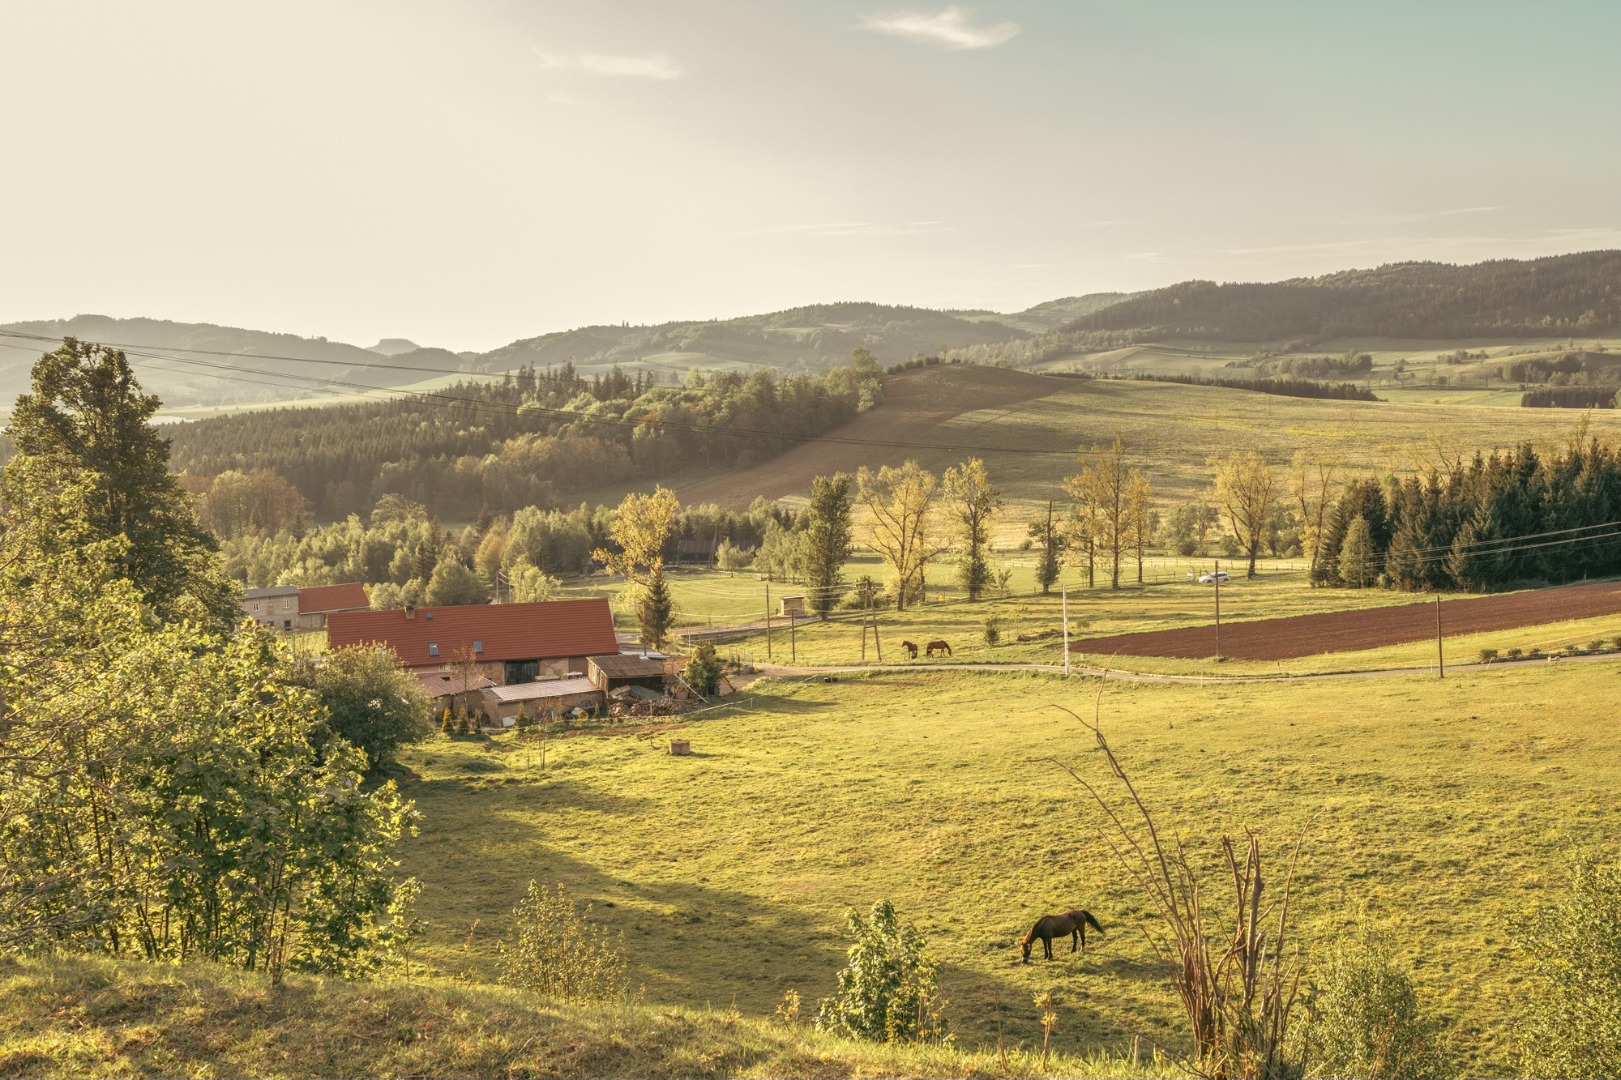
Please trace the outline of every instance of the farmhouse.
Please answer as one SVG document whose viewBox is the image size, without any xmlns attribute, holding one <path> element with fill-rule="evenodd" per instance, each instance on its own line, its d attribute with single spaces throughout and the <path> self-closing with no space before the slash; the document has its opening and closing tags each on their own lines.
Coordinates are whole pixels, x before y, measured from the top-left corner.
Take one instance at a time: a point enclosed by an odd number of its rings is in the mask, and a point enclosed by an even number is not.
<svg viewBox="0 0 1621 1080">
<path fill-rule="evenodd" d="M 242 606 L 245 613 L 262 626 L 279 631 L 320 629 L 326 626 L 328 616 L 337 611 L 369 611 L 370 604 L 363 585 L 355 583 L 301 589 L 291 586 L 250 589 L 243 594 Z"/>
<path fill-rule="evenodd" d="M 299 614 L 299 588 L 287 586 L 267 588 L 249 589 L 243 593 L 242 607 L 245 613 L 261 626 L 278 631 L 292 631 Z"/>
<path fill-rule="evenodd" d="M 501 687 L 584 673 L 589 656 L 616 652 L 618 645 L 607 599 L 589 599 L 520 604 L 476 605 L 333 613 L 326 620 L 330 648 L 369 643 L 384 644 L 395 652 L 403 666 L 414 673 L 453 673 L 455 682 L 482 677 Z"/>
</svg>

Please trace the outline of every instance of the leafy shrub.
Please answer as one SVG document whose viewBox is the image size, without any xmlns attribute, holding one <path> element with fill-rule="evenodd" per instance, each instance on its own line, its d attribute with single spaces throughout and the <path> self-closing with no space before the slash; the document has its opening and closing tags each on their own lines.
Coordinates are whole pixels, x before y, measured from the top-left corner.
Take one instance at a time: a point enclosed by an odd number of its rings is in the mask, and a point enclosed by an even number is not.
<svg viewBox="0 0 1621 1080">
<path fill-rule="evenodd" d="M 1580 855 L 1573 860 L 1569 891 L 1563 899 L 1534 917 L 1521 942 L 1534 967 L 1539 987 L 1525 995 L 1527 1018 L 1519 1050 L 1528 1076 L 1621 1076 L 1621 863 L 1601 863 Z"/>
<path fill-rule="evenodd" d="M 718 688 L 721 675 L 721 664 L 714 645 L 709 643 L 702 643 L 697 646 L 688 660 L 683 676 L 688 685 L 697 693 L 705 697 L 715 694 Z"/>
<path fill-rule="evenodd" d="M 628 988 L 622 938 L 612 939 L 606 930 L 589 922 L 592 909 L 589 904 L 582 915 L 560 885 L 552 891 L 532 880 L 525 896 L 513 910 L 511 934 L 500 948 L 501 983 L 538 991 L 563 1002 L 608 1001 L 625 997 Z"/>
<path fill-rule="evenodd" d="M 755 554 L 753 548 L 745 548 L 732 544 L 730 540 L 722 540 L 716 551 L 716 564 L 720 569 L 728 571 L 737 571 L 745 569 L 753 563 Z"/>
<path fill-rule="evenodd" d="M 1437 1025 L 1421 1016 L 1417 996 L 1409 975 L 1394 962 L 1388 939 L 1365 926 L 1354 938 L 1335 952 L 1325 985 L 1317 992 L 1308 1034 L 1317 1075 L 1339 1078 L 1393 1078 L 1420 1080 L 1441 1075 L 1443 1062 L 1437 1047 Z"/>
<path fill-rule="evenodd" d="M 996 616 L 988 616 L 983 621 L 983 636 L 985 644 L 989 646 L 996 646 L 1001 639 L 1002 618 Z"/>
<path fill-rule="evenodd" d="M 851 908 L 845 918 L 855 941 L 847 952 L 848 964 L 837 974 L 838 988 L 835 995 L 820 1002 L 816 1028 L 838 1035 L 887 1042 L 943 1041 L 946 1037 L 942 1003 L 937 994 L 937 964 L 927 952 L 925 940 L 912 924 L 903 924 L 888 899 L 875 903 L 868 918 Z"/>
<path fill-rule="evenodd" d="M 1499 651 L 1494 648 L 1483 648 L 1479 650 L 1479 660 L 1483 663 L 1489 663 L 1499 658 Z"/>
<path fill-rule="evenodd" d="M 1587 643 L 1586 651 L 1596 653 L 1605 651 L 1607 643 L 1604 639 L 1596 639 Z"/>
<path fill-rule="evenodd" d="M 1505 654 L 1506 658 L 1512 660 L 1521 658 L 1524 652 L 1519 648 L 1509 648 Z"/>
</svg>

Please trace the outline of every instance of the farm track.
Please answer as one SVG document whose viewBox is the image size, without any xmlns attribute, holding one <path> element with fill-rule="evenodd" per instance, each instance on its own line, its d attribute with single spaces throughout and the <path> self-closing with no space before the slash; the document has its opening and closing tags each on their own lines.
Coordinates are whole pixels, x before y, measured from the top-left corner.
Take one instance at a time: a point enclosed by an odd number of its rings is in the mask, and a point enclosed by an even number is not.
<svg viewBox="0 0 1621 1080">
<path fill-rule="evenodd" d="M 1230 659 L 1265 661 L 1287 660 L 1328 653 L 1351 652 L 1427 640 L 1436 636 L 1436 605 L 1431 601 L 1416 604 L 1223 624 L 1221 628 L 1220 654 Z M 1621 613 L 1621 584 L 1614 581 L 1441 602 L 1442 631 L 1450 637 Z M 1214 625 L 1206 625 L 1072 641 L 1071 652 L 1092 656 L 1107 655 L 1200 659 L 1217 655 Z"/>
<path fill-rule="evenodd" d="M 1071 664 L 1071 676 L 1140 683 L 1187 684 L 1293 683 L 1345 679 L 1359 679 L 1421 675 L 1436 670 L 1428 666 L 1417 666 L 1300 674 L 1214 675 L 1182 675 L 1135 672 L 1129 670 Z M 758 675 L 781 678 L 814 678 L 842 674 L 874 673 L 886 674 L 938 669 L 995 672 L 1043 672 L 1062 675 L 1062 665 L 1035 663 L 983 663 L 964 662 L 807 666 L 756 664 Z M 1497 670 L 1550 664 L 1546 658 L 1478 663 L 1448 663 L 1448 670 Z M 1610 652 L 1565 658 L 1559 663 L 1621 662 L 1621 656 Z"/>
</svg>

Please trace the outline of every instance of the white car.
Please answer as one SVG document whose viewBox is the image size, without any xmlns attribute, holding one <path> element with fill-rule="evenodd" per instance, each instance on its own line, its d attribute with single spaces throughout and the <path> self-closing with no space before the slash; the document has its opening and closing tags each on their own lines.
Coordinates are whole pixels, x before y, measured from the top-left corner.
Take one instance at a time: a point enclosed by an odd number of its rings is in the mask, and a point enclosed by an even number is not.
<svg viewBox="0 0 1621 1080">
<path fill-rule="evenodd" d="M 1199 584 L 1205 584 L 1226 583 L 1230 581 L 1230 575 L 1227 571 L 1217 571 L 1201 575 L 1198 579 Z"/>
</svg>

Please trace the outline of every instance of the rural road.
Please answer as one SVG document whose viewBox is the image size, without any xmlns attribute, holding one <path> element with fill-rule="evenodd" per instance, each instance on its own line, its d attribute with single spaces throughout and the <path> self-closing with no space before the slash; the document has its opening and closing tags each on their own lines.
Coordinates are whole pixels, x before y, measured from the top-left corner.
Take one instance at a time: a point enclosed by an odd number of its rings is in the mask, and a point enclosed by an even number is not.
<svg viewBox="0 0 1621 1080">
<path fill-rule="evenodd" d="M 1340 672 L 1270 675 L 1181 675 L 1146 673 L 1083 666 L 1071 664 L 1071 675 L 1143 683 L 1190 684 L 1223 684 L 1318 681 L 1324 680 L 1405 676 L 1428 673 L 1435 669 L 1427 667 L 1403 667 Z M 861 673 L 889 673 L 938 669 L 982 671 L 1040 671 L 1061 675 L 1062 665 L 1035 663 L 990 663 L 953 662 L 945 663 L 806 666 L 755 664 L 760 676 L 792 678 Z M 1550 665 L 1549 659 L 1449 664 L 1448 670 L 1499 669 Z M 1560 659 L 1559 664 L 1601 661 L 1621 661 L 1621 653 L 1603 653 Z"/>
</svg>

